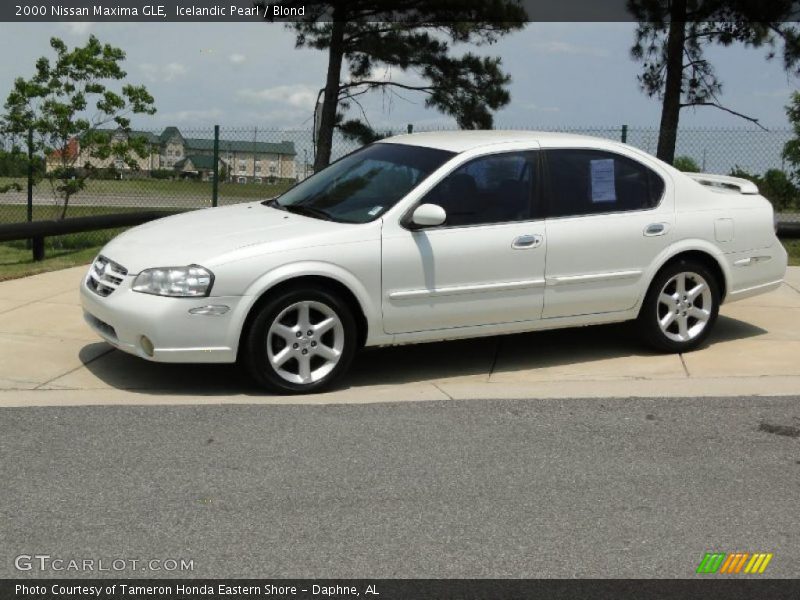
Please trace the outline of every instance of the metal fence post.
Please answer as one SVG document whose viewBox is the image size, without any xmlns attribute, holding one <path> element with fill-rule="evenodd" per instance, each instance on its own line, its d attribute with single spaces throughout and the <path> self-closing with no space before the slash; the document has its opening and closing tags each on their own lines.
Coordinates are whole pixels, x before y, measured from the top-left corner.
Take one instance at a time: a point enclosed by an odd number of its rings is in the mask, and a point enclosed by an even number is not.
<svg viewBox="0 0 800 600">
<path fill-rule="evenodd" d="M 213 157 L 213 172 L 212 195 L 212 207 L 218 207 L 218 195 L 219 173 L 219 135 L 220 129 L 219 125 L 214 125 L 214 132 Z"/>
<path fill-rule="evenodd" d="M 33 128 L 29 128 L 27 139 L 28 150 L 27 173 L 27 221 L 30 222 L 33 220 Z M 40 260 L 37 256 L 37 249 L 32 240 L 27 240 L 27 248 L 33 248 L 33 256 L 34 260 Z"/>
<path fill-rule="evenodd" d="M 624 124 L 623 124 L 621 128 L 621 142 L 623 143 L 627 143 L 628 125 Z"/>
</svg>

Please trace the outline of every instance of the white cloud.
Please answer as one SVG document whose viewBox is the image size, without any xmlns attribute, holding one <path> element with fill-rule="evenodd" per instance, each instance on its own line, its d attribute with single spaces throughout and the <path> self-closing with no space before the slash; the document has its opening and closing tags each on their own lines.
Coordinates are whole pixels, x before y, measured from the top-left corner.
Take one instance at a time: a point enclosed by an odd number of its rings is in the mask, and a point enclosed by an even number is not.
<svg viewBox="0 0 800 600">
<path fill-rule="evenodd" d="M 80 36 L 87 34 L 94 26 L 96 24 L 93 22 L 68 22 L 63 24 L 71 35 Z"/>
<path fill-rule="evenodd" d="M 292 85 L 283 85 L 257 90 L 249 88 L 240 89 L 237 93 L 237 98 L 244 102 L 251 103 L 276 102 L 287 104 L 293 107 L 303 109 L 313 109 L 317 96 L 318 91 L 310 86 L 302 84 L 296 84 Z"/>
<path fill-rule="evenodd" d="M 176 62 L 172 62 L 162 65 L 157 65 L 150 63 L 144 63 L 139 66 L 147 79 L 152 82 L 169 82 L 186 74 L 188 70 L 183 64 Z"/>
<path fill-rule="evenodd" d="M 754 91 L 753 96 L 761 98 L 786 98 L 788 99 L 793 90 L 786 88 L 784 89 L 779 89 L 767 91 Z"/>
<path fill-rule="evenodd" d="M 547 106 L 539 106 L 533 103 L 522 104 L 522 107 L 524 109 L 536 112 L 548 112 L 552 113 L 561 111 L 559 107 Z"/>
<path fill-rule="evenodd" d="M 593 56 L 602 57 L 608 56 L 607 51 L 595 47 L 585 46 L 559 41 L 552 40 L 550 41 L 537 41 L 532 44 L 533 48 L 547 54 L 559 54 Z"/>
<path fill-rule="evenodd" d="M 240 64 L 246 61 L 246 56 L 242 54 L 236 53 L 232 53 L 234 54 L 229 55 L 229 61 L 234 64 Z"/>
<path fill-rule="evenodd" d="M 223 117 L 226 113 L 218 108 L 203 110 L 183 110 L 174 112 L 160 113 L 156 113 L 159 119 L 166 122 L 206 122 Z"/>
</svg>

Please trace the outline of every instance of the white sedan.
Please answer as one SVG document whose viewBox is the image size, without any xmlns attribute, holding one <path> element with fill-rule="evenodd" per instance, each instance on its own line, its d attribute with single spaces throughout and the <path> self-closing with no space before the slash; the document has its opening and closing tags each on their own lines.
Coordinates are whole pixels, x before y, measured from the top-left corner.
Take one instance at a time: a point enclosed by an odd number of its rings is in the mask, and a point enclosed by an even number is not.
<svg viewBox="0 0 800 600">
<path fill-rule="evenodd" d="M 403 135 L 380 141 L 346 156 L 275 199 L 171 216 L 127 231 L 106 245 L 91 267 L 80 289 L 86 320 L 101 337 L 119 349 L 155 362 L 242 363 L 260 385 L 281 393 L 320 392 L 345 373 L 359 348 L 636 320 L 645 340 L 660 351 L 683 352 L 700 346 L 713 328 L 721 304 L 776 289 L 784 277 L 788 256 L 775 235 L 772 207 L 749 181 L 716 175 L 686 174 L 631 146 L 591 137 L 537 132 L 473 131 Z"/>
</svg>

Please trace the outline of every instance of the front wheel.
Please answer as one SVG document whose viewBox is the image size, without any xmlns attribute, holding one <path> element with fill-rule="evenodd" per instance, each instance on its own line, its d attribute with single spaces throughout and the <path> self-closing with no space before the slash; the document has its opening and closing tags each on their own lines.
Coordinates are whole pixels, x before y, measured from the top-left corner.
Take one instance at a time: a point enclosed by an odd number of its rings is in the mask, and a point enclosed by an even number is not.
<svg viewBox="0 0 800 600">
<path fill-rule="evenodd" d="M 661 351 L 677 353 L 689 351 L 699 346 L 709 334 L 718 316 L 720 297 L 719 286 L 715 277 L 706 266 L 699 262 L 690 260 L 680 260 L 663 268 L 654 279 L 642 305 L 638 320 L 641 333 L 648 344 Z"/>
<path fill-rule="evenodd" d="M 252 377 L 262 386 L 273 392 L 289 394 L 320 392 L 327 388 L 348 369 L 355 352 L 357 342 L 356 321 L 349 306 L 338 296 L 323 290 L 310 288 L 285 291 L 266 303 L 255 317 L 245 339 L 243 362 Z"/>
</svg>

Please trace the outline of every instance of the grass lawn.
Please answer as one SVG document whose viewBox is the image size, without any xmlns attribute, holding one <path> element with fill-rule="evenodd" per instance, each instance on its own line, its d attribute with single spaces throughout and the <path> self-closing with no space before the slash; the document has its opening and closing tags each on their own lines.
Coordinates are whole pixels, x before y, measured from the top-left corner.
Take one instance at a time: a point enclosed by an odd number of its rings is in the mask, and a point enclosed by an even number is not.
<svg viewBox="0 0 800 600">
<path fill-rule="evenodd" d="M 24 277 L 41 273 L 63 269 L 81 265 L 88 265 L 99 251 L 100 246 L 96 246 L 79 249 L 66 249 L 56 250 L 48 248 L 45 260 L 33 263 L 31 251 L 25 248 L 23 242 L 22 247 L 15 247 L 8 244 L 0 244 L 0 281 Z"/>
<path fill-rule="evenodd" d="M 789 266 L 800 266 L 800 239 L 784 239 L 782 241 L 787 250 L 789 257 Z"/>
</svg>

